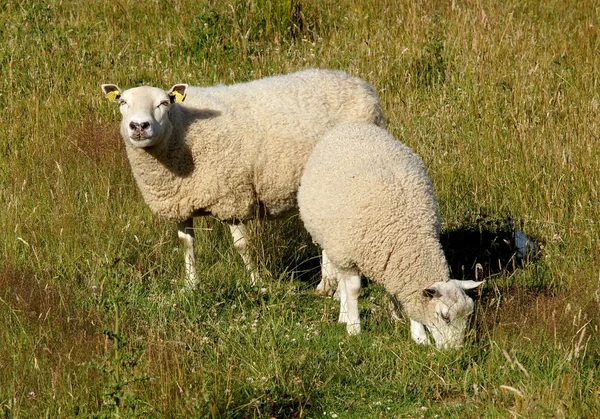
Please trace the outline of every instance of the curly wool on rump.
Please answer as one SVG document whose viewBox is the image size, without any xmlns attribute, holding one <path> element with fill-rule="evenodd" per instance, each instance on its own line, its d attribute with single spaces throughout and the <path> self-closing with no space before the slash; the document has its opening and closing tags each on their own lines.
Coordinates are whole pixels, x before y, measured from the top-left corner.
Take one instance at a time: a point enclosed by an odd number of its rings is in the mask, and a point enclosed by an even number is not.
<svg viewBox="0 0 600 419">
<path fill-rule="evenodd" d="M 317 144 L 306 165 L 298 193 L 299 212 L 306 228 L 322 248 L 340 278 L 341 310 L 340 321 L 347 323 L 349 333 L 360 331 L 357 307 L 344 314 L 344 304 L 350 304 L 360 290 L 360 280 L 355 284 L 359 273 L 383 285 L 387 291 L 398 298 L 411 320 L 427 326 L 436 339 L 436 332 L 446 327 L 433 318 L 438 310 L 446 323 L 449 315 L 461 325 L 472 309 L 472 302 L 461 290 L 480 285 L 463 281 L 450 281 L 448 265 L 439 241 L 440 225 L 438 207 L 431 182 L 420 158 L 408 147 L 398 141 L 383 129 L 371 124 L 348 123 L 340 125 L 327 132 L 322 140 Z M 453 332 L 435 341 L 457 346 L 463 339 Z M 355 296 L 344 295 L 349 284 L 344 278 L 353 278 Z M 434 297 L 447 300 L 442 306 Z"/>
</svg>

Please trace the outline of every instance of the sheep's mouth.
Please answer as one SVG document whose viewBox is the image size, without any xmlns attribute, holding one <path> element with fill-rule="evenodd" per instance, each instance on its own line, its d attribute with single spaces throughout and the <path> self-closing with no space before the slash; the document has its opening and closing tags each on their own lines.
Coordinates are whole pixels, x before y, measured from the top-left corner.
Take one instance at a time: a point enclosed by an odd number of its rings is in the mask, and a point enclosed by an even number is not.
<svg viewBox="0 0 600 419">
<path fill-rule="evenodd" d="M 147 134 L 143 132 L 135 132 L 134 134 L 133 132 L 130 136 L 131 141 L 144 141 L 150 139 L 151 139 L 151 135 Z"/>
<path fill-rule="evenodd" d="M 426 331 L 427 337 L 427 342 L 429 343 L 433 342 L 434 346 L 439 350 L 450 350 L 462 348 L 463 344 L 459 338 L 459 340 L 453 339 L 447 339 L 442 343 L 438 343 L 434 338 L 434 336 L 430 328 L 431 326 L 424 325 Z"/>
<path fill-rule="evenodd" d="M 152 145 L 154 139 L 150 136 L 146 136 L 142 134 L 140 135 L 130 136 L 130 143 L 135 147 L 143 148 Z"/>
</svg>

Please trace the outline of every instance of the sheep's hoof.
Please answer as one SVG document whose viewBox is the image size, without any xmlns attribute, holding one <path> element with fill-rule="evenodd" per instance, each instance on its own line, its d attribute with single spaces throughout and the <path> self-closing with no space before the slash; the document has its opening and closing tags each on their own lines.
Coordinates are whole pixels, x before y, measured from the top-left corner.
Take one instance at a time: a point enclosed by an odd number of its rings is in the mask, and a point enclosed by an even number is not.
<svg viewBox="0 0 600 419">
<path fill-rule="evenodd" d="M 360 333 L 361 331 L 361 327 L 360 323 L 353 323 L 351 324 L 347 324 L 347 331 L 348 335 L 355 335 Z"/>
<path fill-rule="evenodd" d="M 189 294 L 193 293 L 196 289 L 196 285 L 190 285 L 186 284 L 185 286 L 179 289 L 179 293 L 182 294 Z"/>
<path fill-rule="evenodd" d="M 250 275 L 250 285 L 254 287 L 260 284 L 260 276 L 257 274 L 259 273 L 251 272 Z"/>
<path fill-rule="evenodd" d="M 193 291 L 197 288 L 198 282 L 195 278 L 189 279 L 191 278 L 186 278 L 184 287 L 181 290 L 182 293 L 192 292 Z"/>
<path fill-rule="evenodd" d="M 332 295 L 331 288 L 329 285 L 329 280 L 326 278 L 322 278 L 321 282 L 317 285 L 315 292 L 316 295 L 321 296 L 327 297 Z"/>
<path fill-rule="evenodd" d="M 425 336 L 418 336 L 415 335 L 411 336 L 414 342 L 420 345 L 426 345 L 430 342 L 428 342 L 428 338 Z"/>
</svg>

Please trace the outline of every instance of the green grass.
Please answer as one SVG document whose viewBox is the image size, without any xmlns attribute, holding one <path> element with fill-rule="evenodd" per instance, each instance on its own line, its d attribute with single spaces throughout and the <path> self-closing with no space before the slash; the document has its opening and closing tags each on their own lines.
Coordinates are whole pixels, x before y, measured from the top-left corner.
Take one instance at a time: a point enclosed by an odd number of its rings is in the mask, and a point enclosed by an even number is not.
<svg viewBox="0 0 600 419">
<path fill-rule="evenodd" d="M 0 415 L 7 417 L 490 417 L 595 417 L 600 409 L 600 270 L 600 109 L 600 10 L 594 1 L 407 2 L 287 0 L 275 1 L 72 1 L 18 2 L 0 1 L 0 309 Z M 310 67 L 342 69 L 367 80 L 377 89 L 391 131 L 423 157 L 439 200 L 445 233 L 467 228 L 478 213 L 499 219 L 511 214 L 520 228 L 543 244 L 537 260 L 489 278 L 476 307 L 467 347 L 445 353 L 411 343 L 408 324 L 389 319 L 385 292 L 374 284 L 364 289 L 360 303 L 365 332 L 350 338 L 337 322 L 337 302 L 315 296 L 317 251 L 296 218 L 252 224 L 253 242 L 265 275 L 264 290 L 251 288 L 241 260 L 231 245 L 228 229 L 213 219 L 197 220 L 197 266 L 201 283 L 197 293 L 180 295 L 184 267 L 173 224 L 153 217 L 136 189 L 118 132 L 119 111 L 101 96 L 100 83 L 169 86 L 178 82 L 203 85 L 244 81 Z"/>
</svg>

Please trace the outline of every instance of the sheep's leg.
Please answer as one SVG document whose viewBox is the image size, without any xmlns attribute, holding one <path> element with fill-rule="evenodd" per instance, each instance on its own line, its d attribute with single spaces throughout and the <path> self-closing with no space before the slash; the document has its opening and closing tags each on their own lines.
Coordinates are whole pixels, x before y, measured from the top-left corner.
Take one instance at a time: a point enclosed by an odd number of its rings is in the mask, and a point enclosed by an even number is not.
<svg viewBox="0 0 600 419">
<path fill-rule="evenodd" d="M 338 289 L 340 297 L 340 308 L 339 323 L 346 323 L 347 332 L 351 335 L 360 333 L 361 329 L 358 305 L 358 298 L 360 294 L 361 286 L 360 276 L 357 272 L 351 271 L 340 271 Z"/>
<path fill-rule="evenodd" d="M 428 344 L 429 342 L 425 327 L 423 324 L 410 319 L 411 333 L 411 338 L 418 344 Z"/>
<path fill-rule="evenodd" d="M 247 270 L 250 274 L 251 277 L 250 282 L 251 285 L 256 285 L 258 278 L 257 268 L 251 255 L 248 243 L 248 238 L 246 226 L 242 223 L 229 225 L 233 240 L 234 246 L 235 248 L 242 258 Z"/>
<path fill-rule="evenodd" d="M 340 281 L 336 281 L 336 290 L 333 294 L 332 298 L 335 300 L 340 300 L 339 282 Z M 339 274 L 338 277 L 339 279 Z"/>
<path fill-rule="evenodd" d="M 347 299 L 347 295 L 345 281 L 344 277 L 340 277 L 338 283 L 338 290 L 340 298 L 340 310 L 338 320 L 339 323 L 346 324 L 348 323 Z"/>
<path fill-rule="evenodd" d="M 184 249 L 185 269 L 185 281 L 187 289 L 193 289 L 197 283 L 197 279 L 195 267 L 194 242 L 193 217 L 182 222 L 178 223 L 178 237 Z"/>
<path fill-rule="evenodd" d="M 333 288 L 337 286 L 339 274 L 337 267 L 330 261 L 325 251 L 322 252 L 321 272 L 322 276 L 321 280 L 316 289 L 316 294 L 324 296 L 331 296 L 333 293 Z M 338 297 L 339 300 L 339 294 Z"/>
</svg>

